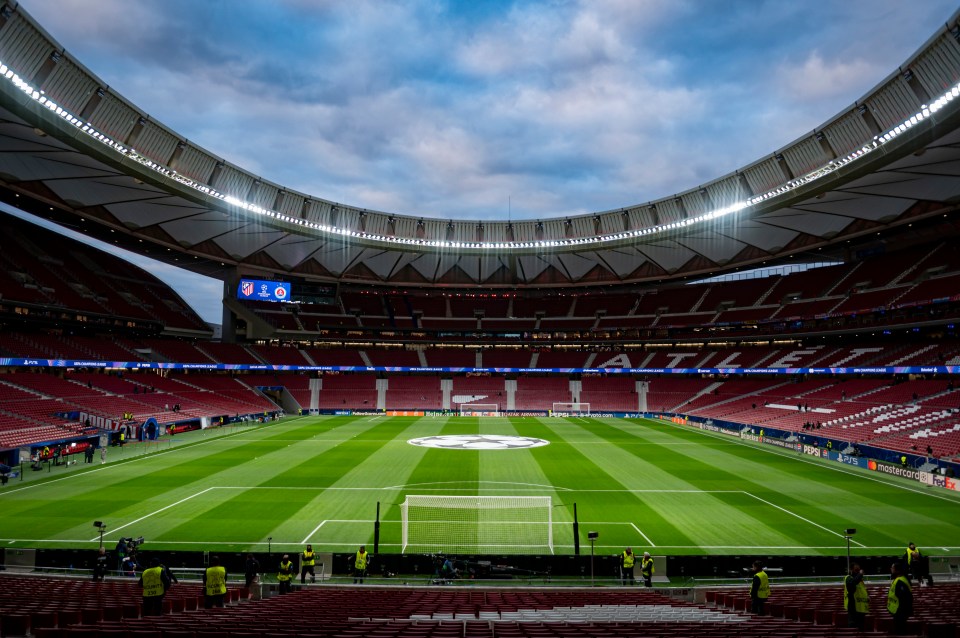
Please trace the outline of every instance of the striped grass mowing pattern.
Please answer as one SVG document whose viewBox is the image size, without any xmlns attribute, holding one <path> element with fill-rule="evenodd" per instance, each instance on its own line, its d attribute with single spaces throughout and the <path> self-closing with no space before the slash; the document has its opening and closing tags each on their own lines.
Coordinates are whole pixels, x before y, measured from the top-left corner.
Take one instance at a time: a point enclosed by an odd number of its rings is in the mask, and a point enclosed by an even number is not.
<svg viewBox="0 0 960 638">
<path fill-rule="evenodd" d="M 294 417 L 268 426 L 250 426 L 219 437 L 209 433 L 178 434 L 169 449 L 133 458 L 111 450 L 111 462 L 61 474 L 54 472 L 9 485 L 0 494 L 4 514 L 0 540 L 7 547 L 93 547 L 98 541 L 91 521 L 100 519 L 108 525 L 105 540 L 112 545 L 120 536 L 144 536 L 152 549 L 240 551 L 265 549 L 269 537 L 277 550 L 296 551 L 309 541 L 320 551 L 353 551 L 360 543 L 372 544 L 376 503 L 381 503 L 381 552 L 400 552 L 400 504 L 408 494 L 549 496 L 553 503 L 554 552 L 573 553 L 572 510 L 577 503 L 582 545 L 588 531 L 599 531 L 598 552 L 614 553 L 627 546 L 663 554 L 722 554 L 763 553 L 840 555 L 846 552 L 843 529 L 857 527 L 853 554 L 899 553 L 910 539 L 931 553 L 960 553 L 960 498 L 954 494 L 890 477 L 657 421 L 598 418 L 352 417 Z M 438 449 L 410 445 L 414 438 L 481 434 L 535 437 L 550 444 L 526 449 Z M 514 547 L 503 551 L 544 553 L 543 547 Z M 484 546 L 477 553 L 503 553 Z"/>
</svg>

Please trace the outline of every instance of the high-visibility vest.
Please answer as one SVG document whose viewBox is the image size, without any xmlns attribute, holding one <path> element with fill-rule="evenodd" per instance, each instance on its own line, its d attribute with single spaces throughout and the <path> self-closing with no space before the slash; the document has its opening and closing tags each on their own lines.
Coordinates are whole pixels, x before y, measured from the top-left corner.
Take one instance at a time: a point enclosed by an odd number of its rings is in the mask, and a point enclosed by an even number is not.
<svg viewBox="0 0 960 638">
<path fill-rule="evenodd" d="M 624 551 L 622 558 L 622 564 L 624 568 L 631 568 L 634 566 L 635 558 L 634 554 Z"/>
<path fill-rule="evenodd" d="M 854 611 L 861 613 L 869 613 L 869 596 L 868 591 L 862 579 L 856 586 L 854 592 Z M 847 583 L 851 577 L 849 574 L 844 581 L 843 606 L 844 610 L 849 610 L 849 593 Z"/>
<path fill-rule="evenodd" d="M 277 577 L 279 582 L 288 581 L 293 577 L 292 570 L 293 565 L 291 561 L 285 561 L 280 563 L 280 569 Z"/>
<path fill-rule="evenodd" d="M 355 568 L 358 570 L 362 570 L 366 569 L 367 563 L 367 552 L 362 552 L 358 551 L 356 555 L 355 564 Z"/>
<path fill-rule="evenodd" d="M 302 566 L 314 566 L 315 562 L 315 552 L 309 551 L 311 552 L 303 551 Z"/>
<path fill-rule="evenodd" d="M 205 594 L 209 596 L 226 594 L 226 572 L 224 566 L 214 566 L 206 568 L 205 590 Z"/>
<path fill-rule="evenodd" d="M 162 568 L 158 566 L 147 569 L 142 573 L 143 593 L 143 597 L 155 597 L 164 595 L 164 591 L 162 579 Z"/>
<path fill-rule="evenodd" d="M 760 584 L 757 593 L 757 598 L 765 600 L 770 596 L 770 589 L 768 576 L 765 571 L 761 570 L 754 575 L 759 578 Z"/>
<path fill-rule="evenodd" d="M 912 564 L 913 556 L 914 551 L 919 555 L 919 547 L 912 550 L 907 546 L 906 553 L 906 559 L 908 567 Z"/>
<path fill-rule="evenodd" d="M 641 572 L 644 577 L 651 577 L 655 571 L 654 562 L 652 558 L 642 560 L 641 567 Z"/>
<path fill-rule="evenodd" d="M 894 615 L 897 613 L 901 602 L 896 594 L 896 586 L 898 582 L 903 582 L 909 590 L 910 588 L 910 583 L 904 576 L 899 576 L 892 582 L 888 592 L 887 603 L 887 608 L 890 613 Z"/>
</svg>

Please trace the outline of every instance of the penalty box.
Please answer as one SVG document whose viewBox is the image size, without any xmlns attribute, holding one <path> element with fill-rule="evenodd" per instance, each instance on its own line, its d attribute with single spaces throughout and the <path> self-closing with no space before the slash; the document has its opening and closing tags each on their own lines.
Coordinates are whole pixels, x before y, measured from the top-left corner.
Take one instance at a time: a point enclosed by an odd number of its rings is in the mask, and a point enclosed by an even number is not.
<svg viewBox="0 0 960 638">
<path fill-rule="evenodd" d="M 601 533 L 594 548 L 605 553 L 628 546 L 669 549 L 771 549 L 838 548 L 844 544 L 843 535 L 773 501 L 745 491 L 657 490 L 597 490 L 572 491 L 579 506 L 581 550 L 589 552 L 588 530 Z M 260 544 L 270 537 L 275 548 L 291 551 L 310 542 L 320 551 L 350 551 L 373 541 L 376 501 L 385 488 L 358 488 L 343 490 L 326 487 L 213 486 L 141 516 L 118 522 L 111 532 L 125 534 L 128 528 L 157 542 L 240 543 Z M 387 551 L 401 551 L 401 524 L 399 507 L 391 503 L 381 509 L 380 546 Z M 552 522 L 555 553 L 573 553 L 572 508 L 558 507 Z M 351 505 L 316 502 L 317 494 L 352 490 Z M 532 546 L 518 553 L 549 553 L 549 548 Z M 493 548 L 480 547 L 486 553 L 496 553 Z M 625 514 L 628 520 L 617 520 Z"/>
</svg>

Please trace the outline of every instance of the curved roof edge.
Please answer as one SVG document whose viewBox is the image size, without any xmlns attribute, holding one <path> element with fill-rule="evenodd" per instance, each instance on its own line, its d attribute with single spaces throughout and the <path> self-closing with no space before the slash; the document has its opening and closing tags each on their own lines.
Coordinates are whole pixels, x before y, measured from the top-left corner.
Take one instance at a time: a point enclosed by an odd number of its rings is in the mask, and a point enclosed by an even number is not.
<svg viewBox="0 0 960 638">
<path fill-rule="evenodd" d="M 668 235 L 730 215 L 752 216 L 817 189 L 818 183 L 876 152 L 898 146 L 943 116 L 957 110 L 960 93 L 960 11 L 954 14 L 920 49 L 865 96 L 809 134 L 739 170 L 687 191 L 646 203 L 579 216 L 512 222 L 437 219 L 363 209 L 303 194 L 271 182 L 227 162 L 172 131 L 124 99 L 73 58 L 21 8 L 7 4 L 0 13 L 0 74 L 25 96 L 48 110 L 50 117 L 57 118 L 163 179 L 186 189 L 195 198 L 236 214 L 259 217 L 261 222 L 303 235 L 339 236 L 351 242 L 417 251 L 452 249 L 482 253 L 546 248 L 557 251 L 607 248 Z"/>
</svg>

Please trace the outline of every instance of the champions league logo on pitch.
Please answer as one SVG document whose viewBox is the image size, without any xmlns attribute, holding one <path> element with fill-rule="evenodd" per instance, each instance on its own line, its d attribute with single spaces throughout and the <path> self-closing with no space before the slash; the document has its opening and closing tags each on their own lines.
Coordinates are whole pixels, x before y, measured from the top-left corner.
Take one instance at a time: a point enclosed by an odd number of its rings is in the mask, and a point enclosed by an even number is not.
<svg viewBox="0 0 960 638">
<path fill-rule="evenodd" d="M 409 444 L 422 447 L 445 449 L 474 450 L 494 450 L 527 449 L 548 445 L 549 441 L 543 439 L 510 435 L 438 435 L 407 440 Z"/>
</svg>

